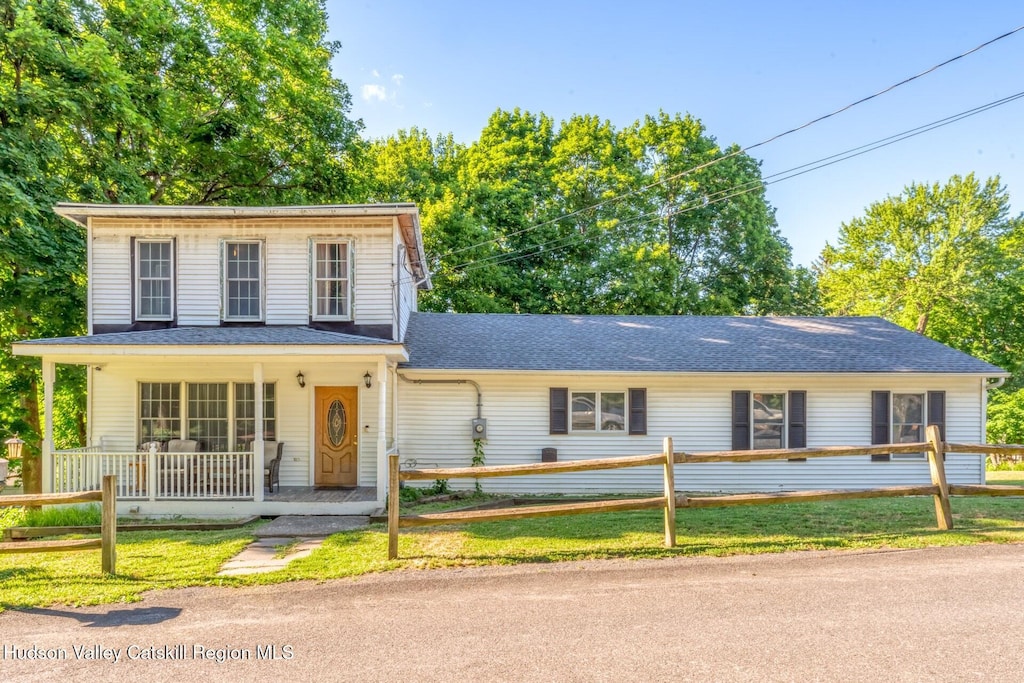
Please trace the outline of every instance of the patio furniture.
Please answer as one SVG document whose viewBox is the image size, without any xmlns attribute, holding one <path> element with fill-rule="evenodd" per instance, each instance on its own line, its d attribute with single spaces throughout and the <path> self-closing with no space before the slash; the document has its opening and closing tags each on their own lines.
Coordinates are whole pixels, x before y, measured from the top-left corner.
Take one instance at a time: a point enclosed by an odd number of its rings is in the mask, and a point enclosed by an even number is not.
<svg viewBox="0 0 1024 683">
<path fill-rule="evenodd" d="M 198 440 L 171 439 L 166 445 L 166 451 L 158 456 L 160 465 L 158 479 L 158 485 L 159 495 L 177 497 L 188 496 L 195 487 L 192 457 L 180 455 L 198 452 Z"/>
<path fill-rule="evenodd" d="M 279 478 L 279 471 L 282 458 L 284 442 L 266 441 L 264 444 L 264 467 L 265 485 L 270 492 L 273 492 L 273 487 L 276 483 L 279 492 L 280 487 Z M 268 455 L 273 455 L 272 459 L 268 460 Z"/>
</svg>

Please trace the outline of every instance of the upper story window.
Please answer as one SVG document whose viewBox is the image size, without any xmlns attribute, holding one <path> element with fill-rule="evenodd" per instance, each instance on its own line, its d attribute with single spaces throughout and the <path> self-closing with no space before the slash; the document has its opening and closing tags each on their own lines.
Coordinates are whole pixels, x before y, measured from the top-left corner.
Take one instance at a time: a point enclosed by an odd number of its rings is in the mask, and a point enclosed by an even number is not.
<svg viewBox="0 0 1024 683">
<path fill-rule="evenodd" d="M 230 241 L 224 243 L 223 270 L 224 274 L 223 293 L 223 319 L 229 321 L 259 321 L 263 319 L 263 243 L 259 241 Z"/>
<path fill-rule="evenodd" d="M 312 284 L 313 318 L 320 320 L 351 320 L 351 250 L 349 241 L 313 241 L 313 280 Z"/>
<path fill-rule="evenodd" d="M 135 320 L 163 320 L 173 320 L 174 296 L 174 258 L 173 241 L 169 239 L 155 240 L 140 240 L 135 241 L 135 262 L 136 266 L 135 291 Z"/>
</svg>

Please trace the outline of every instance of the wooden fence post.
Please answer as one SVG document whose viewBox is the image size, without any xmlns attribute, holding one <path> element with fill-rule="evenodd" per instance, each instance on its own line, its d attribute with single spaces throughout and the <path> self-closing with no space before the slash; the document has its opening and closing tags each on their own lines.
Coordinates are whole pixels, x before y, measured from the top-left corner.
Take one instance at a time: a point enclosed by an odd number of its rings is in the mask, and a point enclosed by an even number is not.
<svg viewBox="0 0 1024 683">
<path fill-rule="evenodd" d="M 396 453 L 389 455 L 388 480 L 388 559 L 398 559 L 399 505 L 399 457 Z"/>
<path fill-rule="evenodd" d="M 116 574 L 116 534 L 117 524 L 116 501 L 116 475 L 105 475 L 102 479 L 101 524 L 101 538 L 102 572 L 109 574 Z"/>
<path fill-rule="evenodd" d="M 939 494 L 934 496 L 937 525 L 940 530 L 949 530 L 953 528 L 949 491 L 945 473 L 944 462 L 945 448 L 938 425 L 928 425 L 926 432 L 929 445 L 928 456 L 929 466 L 932 484 L 939 487 Z"/>
<path fill-rule="evenodd" d="M 665 459 L 664 466 L 664 487 L 665 499 L 664 514 L 665 536 L 665 546 L 669 548 L 676 547 L 676 532 L 674 464 L 673 441 L 672 437 L 665 437 L 663 446 Z"/>
</svg>

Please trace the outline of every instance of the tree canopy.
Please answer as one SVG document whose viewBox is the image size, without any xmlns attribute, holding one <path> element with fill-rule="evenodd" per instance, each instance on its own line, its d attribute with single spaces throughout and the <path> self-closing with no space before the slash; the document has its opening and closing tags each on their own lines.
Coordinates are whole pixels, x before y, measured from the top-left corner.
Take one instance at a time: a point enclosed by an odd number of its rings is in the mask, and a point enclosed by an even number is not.
<svg viewBox="0 0 1024 683">
<path fill-rule="evenodd" d="M 657 113 L 621 130 L 593 115 L 577 115 L 557 125 L 549 116 L 517 110 L 496 110 L 475 142 L 463 147 L 448 137 L 433 139 L 422 130 L 406 131 L 368 144 L 365 187 L 370 201 L 413 200 L 421 205 L 426 248 L 433 257 L 435 290 L 423 296 L 422 307 L 429 310 L 558 313 L 742 314 L 805 312 L 814 307 L 810 273 L 793 270 L 789 245 L 779 234 L 772 209 L 765 200 L 758 163 L 735 148 L 722 149 L 694 117 Z"/>
<path fill-rule="evenodd" d="M 952 177 L 946 184 L 911 184 L 899 195 L 871 204 L 863 215 L 841 226 L 837 245 L 827 245 L 818 264 L 821 295 L 828 314 L 878 315 L 1013 372 L 1015 376 L 990 402 L 990 439 L 1024 443 L 1024 395 L 1020 378 L 1024 365 L 1024 325 L 1018 312 L 1024 307 L 1024 219 L 1009 214 L 1009 195 L 996 176 L 982 182 L 971 175 Z"/>
<path fill-rule="evenodd" d="M 0 263 L 0 384 L 6 396 L 20 396 L 20 402 L 0 404 L 0 427 L 23 433 L 32 445 L 39 430 L 37 402 L 38 361 L 10 356 L 12 340 L 83 333 L 85 319 L 84 242 L 81 230 L 56 217 L 50 208 L 58 201 L 196 204 L 219 203 L 255 204 L 345 201 L 352 196 L 360 123 L 349 118 L 350 100 L 346 86 L 330 73 L 330 59 L 339 46 L 326 40 L 326 18 L 320 0 L 38 0 L 0 0 Z M 65 385 L 79 397 L 81 381 L 73 378 Z"/>
</svg>

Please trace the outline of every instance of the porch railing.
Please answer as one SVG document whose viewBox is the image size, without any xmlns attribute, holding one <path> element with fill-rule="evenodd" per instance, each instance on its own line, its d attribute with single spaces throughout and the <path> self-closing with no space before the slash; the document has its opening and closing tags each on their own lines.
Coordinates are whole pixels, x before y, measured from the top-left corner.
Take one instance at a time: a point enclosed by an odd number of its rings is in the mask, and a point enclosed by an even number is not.
<svg viewBox="0 0 1024 683">
<path fill-rule="evenodd" d="M 84 449 L 61 450 L 53 453 L 53 493 L 68 493 L 93 490 L 98 487 L 104 475 L 117 475 L 117 499 L 134 500 L 208 500 L 213 499 L 254 500 L 254 454 L 250 452 L 180 453 L 148 452 L 120 452 L 102 451 L 91 447 Z M 264 480 L 260 471 L 259 481 Z"/>
</svg>

